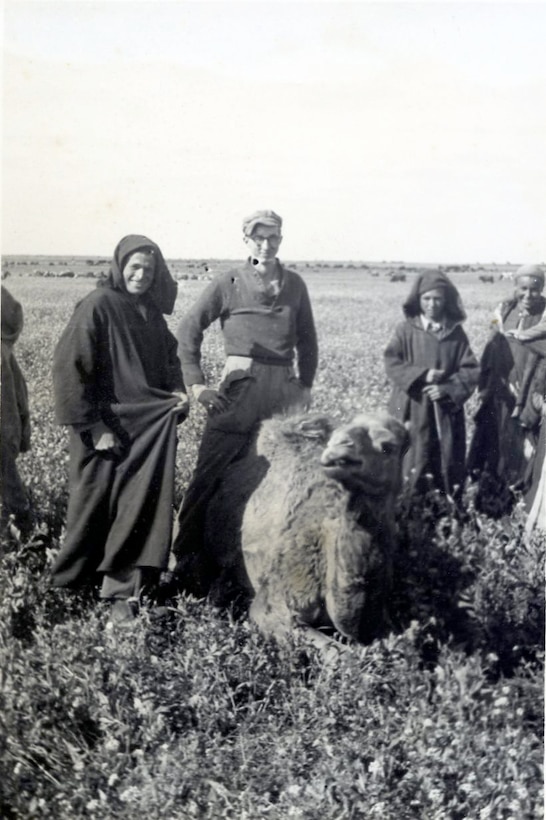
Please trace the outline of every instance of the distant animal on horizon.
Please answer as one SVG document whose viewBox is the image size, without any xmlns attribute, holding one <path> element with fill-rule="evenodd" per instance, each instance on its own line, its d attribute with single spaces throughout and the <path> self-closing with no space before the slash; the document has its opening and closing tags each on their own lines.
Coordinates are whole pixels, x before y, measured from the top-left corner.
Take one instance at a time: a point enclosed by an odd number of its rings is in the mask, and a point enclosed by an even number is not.
<svg viewBox="0 0 546 820">
<path fill-rule="evenodd" d="M 389 281 L 394 282 L 405 282 L 406 280 L 406 274 L 404 273 L 391 273 L 389 276 Z"/>
<path fill-rule="evenodd" d="M 485 283 L 494 283 L 495 280 L 493 275 L 479 275 L 479 280 Z"/>
<path fill-rule="evenodd" d="M 295 629 L 302 629 L 314 645 L 326 650 L 334 641 L 318 630 L 331 626 L 348 639 L 367 640 L 384 630 L 395 543 L 395 502 L 401 486 L 401 460 L 409 441 L 405 426 L 388 414 L 362 414 L 339 426 L 327 417 L 309 414 L 275 418 L 262 422 L 245 456 L 228 467 L 208 507 L 205 534 L 206 550 L 218 576 L 215 589 L 224 591 L 231 581 L 251 595 L 250 617 L 263 632 L 281 639 Z"/>
</svg>

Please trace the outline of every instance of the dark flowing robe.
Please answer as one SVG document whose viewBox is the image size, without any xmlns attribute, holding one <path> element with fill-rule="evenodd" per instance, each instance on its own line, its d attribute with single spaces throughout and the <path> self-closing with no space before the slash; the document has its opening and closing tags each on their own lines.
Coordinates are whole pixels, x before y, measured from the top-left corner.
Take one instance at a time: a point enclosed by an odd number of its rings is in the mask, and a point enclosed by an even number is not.
<svg viewBox="0 0 546 820">
<path fill-rule="evenodd" d="M 546 340 L 524 343 L 495 331 L 486 345 L 482 356 L 479 388 L 481 396 L 481 403 L 476 418 L 476 426 L 469 455 L 469 468 L 475 477 L 486 475 L 492 478 L 494 486 L 510 487 L 524 491 L 529 488 L 534 464 L 534 456 L 530 456 L 531 449 L 536 450 L 541 420 L 540 410 L 533 405 L 533 393 L 544 393 L 545 374 Z M 518 302 L 514 299 L 500 305 L 500 314 L 503 330 L 527 329 L 539 323 L 546 301 L 540 300 L 531 314 L 521 315 Z"/>
<path fill-rule="evenodd" d="M 425 473 L 433 475 L 435 487 L 452 493 L 457 486 L 461 492 L 465 477 L 465 451 L 466 439 L 464 405 L 477 385 L 479 369 L 467 337 L 460 323 L 450 324 L 438 335 L 424 330 L 420 315 L 415 315 L 398 325 L 384 355 L 386 372 L 393 385 L 388 407 L 390 413 L 403 422 L 409 422 L 410 446 L 403 461 L 403 474 L 408 480 L 412 489 L 419 491 L 426 488 Z M 447 373 L 443 383 L 447 388 L 449 396 L 434 404 L 422 391 L 428 369 L 442 369 Z M 437 404 L 437 416 L 433 405 Z"/>
<path fill-rule="evenodd" d="M 527 524 L 528 531 L 537 528 L 546 532 L 546 338 L 531 344 L 531 350 L 538 356 L 529 388 L 530 402 L 533 406 L 533 410 L 537 413 L 537 407 L 533 400 L 533 394 L 542 395 L 543 404 L 539 417 L 538 438 L 535 451 L 528 472 L 525 501 L 529 516 Z"/>
<path fill-rule="evenodd" d="M 530 482 L 529 488 L 525 497 L 526 507 L 529 515 L 527 526 L 529 531 L 536 527 L 546 532 L 546 415 L 543 414 Z"/>
<path fill-rule="evenodd" d="M 171 394 L 184 388 L 175 339 L 154 299 L 145 297 L 147 319 L 139 312 L 135 299 L 116 287 L 107 286 L 94 290 L 79 303 L 55 350 L 53 371 L 57 421 L 61 424 L 74 426 L 70 434 L 70 491 L 65 539 L 53 569 L 53 584 L 70 585 L 80 582 L 96 572 L 114 571 L 127 567 L 163 568 L 167 565 L 172 527 L 177 414 L 174 410 L 178 399 Z M 93 450 L 90 432 L 77 433 L 102 420 L 116 433 L 121 445 L 115 452 Z"/>
<path fill-rule="evenodd" d="M 27 517 L 29 513 L 29 505 L 27 496 L 16 466 L 16 457 L 30 449 L 30 422 L 27 386 L 13 349 L 23 327 L 23 310 L 19 303 L 3 285 L 1 291 L 1 378 L 1 439 L 2 487 L 2 514 L 4 519 L 13 513 L 16 518 Z"/>
</svg>

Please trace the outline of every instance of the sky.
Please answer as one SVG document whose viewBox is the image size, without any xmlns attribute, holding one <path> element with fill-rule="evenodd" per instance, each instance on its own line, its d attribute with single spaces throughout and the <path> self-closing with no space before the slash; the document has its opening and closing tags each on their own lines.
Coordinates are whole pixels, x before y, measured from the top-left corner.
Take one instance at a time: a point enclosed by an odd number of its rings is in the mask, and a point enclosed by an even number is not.
<svg viewBox="0 0 546 820">
<path fill-rule="evenodd" d="M 244 258 L 241 219 L 256 209 L 273 209 L 283 217 L 282 258 L 296 260 L 386 260 L 447 263 L 542 262 L 546 254 L 546 2 L 401 2 L 254 0 L 247 2 L 94 0 L 5 0 L 3 5 L 2 138 L 2 250 L 4 254 L 108 255 L 126 233 L 144 233 L 159 244 L 167 258 Z"/>
</svg>

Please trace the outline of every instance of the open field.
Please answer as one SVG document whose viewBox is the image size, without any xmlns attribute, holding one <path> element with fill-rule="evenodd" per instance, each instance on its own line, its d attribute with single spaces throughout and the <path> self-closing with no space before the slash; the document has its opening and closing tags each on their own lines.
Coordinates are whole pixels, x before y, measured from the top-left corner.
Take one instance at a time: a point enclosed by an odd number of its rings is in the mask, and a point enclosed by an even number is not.
<svg viewBox="0 0 546 820">
<path fill-rule="evenodd" d="M 107 260 L 4 258 L 8 287 L 25 309 L 25 328 L 15 350 L 29 385 L 33 432 L 32 450 L 18 460 L 33 501 L 35 532 L 29 541 L 7 540 L 0 569 L 1 701 L 3 736 L 0 740 L 0 816 L 8 818 L 185 820 L 189 818 L 241 820 L 410 820 L 490 820 L 542 817 L 543 585 L 545 538 L 537 536 L 527 545 L 522 538 L 524 514 L 519 509 L 511 522 L 492 522 L 474 512 L 472 487 L 466 493 L 469 519 L 460 536 L 443 524 L 430 526 L 424 510 L 399 509 L 400 542 L 391 612 L 393 632 L 365 647 L 353 647 L 330 669 L 297 641 L 282 649 L 263 639 L 241 613 L 218 611 L 204 601 L 181 597 L 166 618 L 156 619 L 152 610 L 144 611 L 135 627 L 120 634 L 105 629 L 106 614 L 92 594 L 77 594 L 49 588 L 47 571 L 60 543 L 67 499 L 67 436 L 54 422 L 50 371 L 53 348 L 78 299 L 95 286 L 94 278 L 37 275 L 36 270 L 71 270 L 74 274 L 107 269 Z M 381 356 L 416 271 L 405 265 L 406 281 L 390 281 L 389 274 L 403 265 L 345 263 L 340 266 L 299 262 L 297 268 L 309 285 L 319 335 L 320 365 L 313 396 L 313 408 L 347 420 L 358 410 L 383 408 L 389 393 Z M 468 312 L 466 330 L 476 355 L 482 354 L 495 304 L 511 293 L 511 282 L 498 280 L 509 264 L 497 268 L 465 266 L 451 273 Z M 180 275 L 178 303 L 169 323 L 173 330 L 212 272 L 228 263 L 174 260 L 170 268 Z M 177 493 L 181 497 L 193 467 L 205 413 L 197 406 L 179 430 Z M 204 346 L 205 366 L 212 382 L 219 374 L 222 357 L 220 333 L 210 330 Z M 473 397 L 468 404 L 469 428 L 477 404 Z M 493 271 L 493 283 L 479 280 Z"/>
</svg>

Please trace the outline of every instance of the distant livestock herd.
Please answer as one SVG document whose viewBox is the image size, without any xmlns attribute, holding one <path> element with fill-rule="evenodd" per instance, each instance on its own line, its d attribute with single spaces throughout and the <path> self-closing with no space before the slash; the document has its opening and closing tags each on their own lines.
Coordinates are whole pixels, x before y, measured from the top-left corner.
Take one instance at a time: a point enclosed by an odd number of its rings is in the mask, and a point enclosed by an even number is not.
<svg viewBox="0 0 546 820">
<path fill-rule="evenodd" d="M 103 258 L 81 260 L 75 263 L 74 269 L 66 267 L 66 262 L 47 261 L 47 267 L 27 270 L 33 263 L 29 259 L 10 260 L 4 259 L 2 266 L 2 280 L 13 274 L 15 267 L 26 266 L 25 275 L 47 278 L 88 278 L 101 279 L 107 275 L 109 261 Z M 386 262 L 377 265 L 362 263 L 315 262 L 293 263 L 288 262 L 288 266 L 294 269 L 300 268 L 313 269 L 361 269 L 366 271 L 373 277 L 382 277 L 391 282 L 405 282 L 408 273 L 422 273 L 422 266 L 417 266 L 394 263 L 389 268 Z M 170 263 L 172 275 L 178 280 L 198 280 L 211 281 L 215 272 L 208 261 L 188 260 L 182 262 L 184 269 L 177 269 L 176 263 Z M 496 281 L 513 280 L 512 271 L 491 272 L 481 265 L 443 265 L 438 268 L 447 273 L 468 273 L 484 271 L 477 276 L 480 282 L 492 284 Z"/>
<path fill-rule="evenodd" d="M 73 269 L 57 270 L 36 268 L 29 271 L 24 271 L 24 276 L 29 276 L 47 278 L 78 278 L 101 279 L 107 277 L 108 263 L 87 262 L 88 266 L 102 264 L 102 268 L 98 270 L 81 269 L 71 270 Z M 198 273 L 182 271 L 175 269 L 171 271 L 175 280 L 194 280 L 209 281 L 213 278 L 211 270 L 208 266 L 203 265 L 203 272 Z M 13 274 L 9 267 L 4 263 L 1 273 L 2 280 L 6 279 Z M 192 267 L 191 263 L 188 267 Z M 18 271 L 16 275 L 20 275 Z"/>
</svg>

